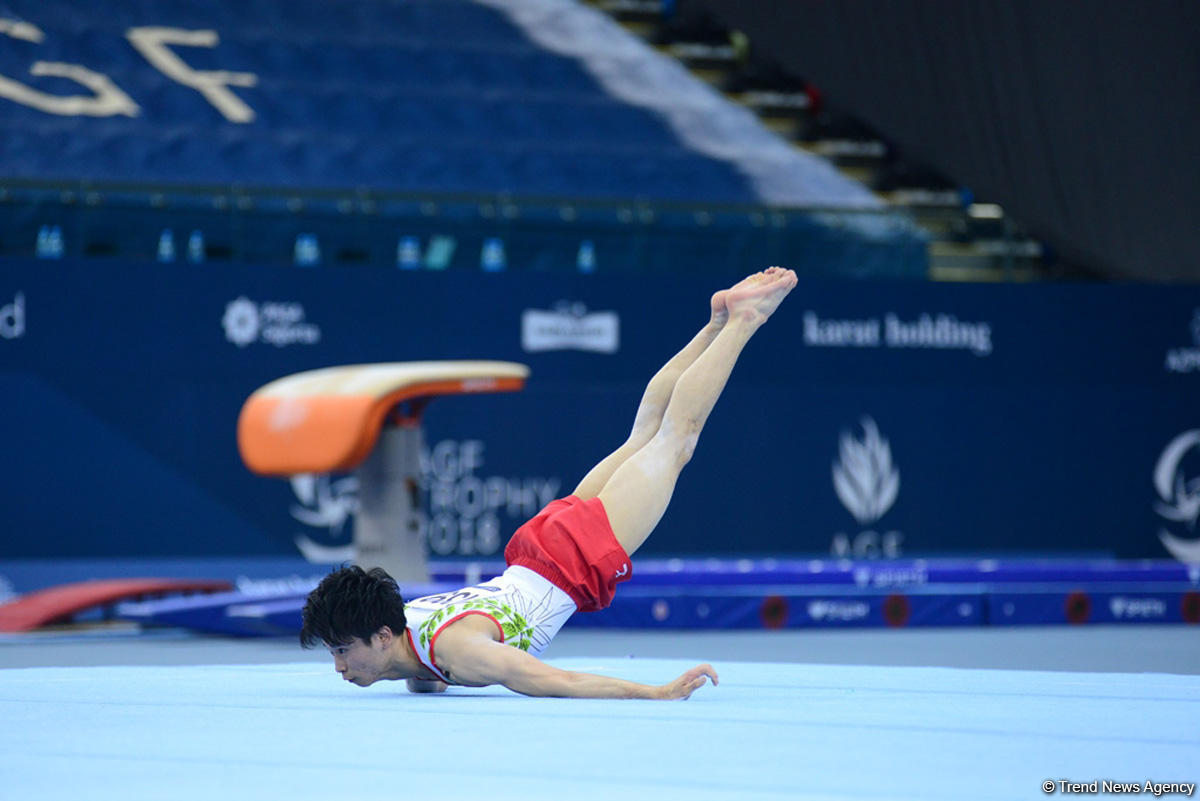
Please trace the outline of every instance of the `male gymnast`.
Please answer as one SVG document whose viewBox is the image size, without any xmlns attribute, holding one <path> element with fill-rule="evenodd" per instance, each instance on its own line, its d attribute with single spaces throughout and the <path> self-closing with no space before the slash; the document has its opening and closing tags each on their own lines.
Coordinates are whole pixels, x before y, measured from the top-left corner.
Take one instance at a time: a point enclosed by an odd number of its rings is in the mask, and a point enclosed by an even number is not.
<svg viewBox="0 0 1200 801">
<path fill-rule="evenodd" d="M 685 699 L 717 674 L 710 664 L 697 665 L 666 685 L 651 686 L 615 678 L 554 668 L 537 658 L 572 613 L 602 610 L 612 601 L 616 584 L 631 578 L 631 555 L 642 545 L 664 514 L 683 466 L 690 460 L 702 428 L 746 343 L 798 282 L 793 271 L 771 267 L 711 296 L 711 321 L 647 384 L 628 441 L 594 467 L 568 497 L 553 501 L 515 533 L 505 549 L 507 568 L 502 575 L 473 587 L 404 602 L 393 579 L 380 568 L 343 567 L 326 576 L 306 600 L 300 637 L 305 648 L 323 644 L 332 654 L 336 671 L 346 680 L 365 687 L 381 679 L 405 679 L 413 692 L 441 692 L 450 684 L 476 687 L 499 684 L 524 695 L 561 697 Z"/>
</svg>

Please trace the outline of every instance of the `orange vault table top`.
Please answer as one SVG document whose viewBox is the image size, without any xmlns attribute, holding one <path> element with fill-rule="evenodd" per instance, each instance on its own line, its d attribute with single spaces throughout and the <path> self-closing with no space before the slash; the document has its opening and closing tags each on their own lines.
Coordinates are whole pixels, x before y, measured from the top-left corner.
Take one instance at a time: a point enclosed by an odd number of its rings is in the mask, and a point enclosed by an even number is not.
<svg viewBox="0 0 1200 801">
<path fill-rule="evenodd" d="M 243 406 L 237 425 L 238 446 L 245 464 L 253 472 L 265 475 L 287 475 L 351 470 L 363 462 L 374 447 L 389 412 L 405 401 L 415 404 L 414 418 L 425 400 L 441 395 L 522 390 L 530 368 L 513 362 L 467 360 L 385 363 L 339 366 L 297 373 L 274 381 L 254 392 Z"/>
</svg>

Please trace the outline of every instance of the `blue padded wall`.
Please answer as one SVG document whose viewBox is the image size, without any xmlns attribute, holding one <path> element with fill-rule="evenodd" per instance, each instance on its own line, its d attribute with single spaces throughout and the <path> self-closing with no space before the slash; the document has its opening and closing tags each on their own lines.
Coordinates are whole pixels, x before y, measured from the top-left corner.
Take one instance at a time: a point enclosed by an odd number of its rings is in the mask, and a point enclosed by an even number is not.
<svg viewBox="0 0 1200 801">
<path fill-rule="evenodd" d="M 490 556 L 545 500 L 568 493 L 586 471 L 625 439 L 646 380 L 707 320 L 709 294 L 720 285 L 712 276 L 313 270 L 223 265 L 8 261 L 0 281 L 0 440 L 0 503 L 8 533 L 0 542 L 0 557 L 297 554 L 297 541 L 329 547 L 348 544 L 351 486 L 343 475 L 308 485 L 250 475 L 238 456 L 233 432 L 241 404 L 253 390 L 282 375 L 334 364 L 457 358 L 505 358 L 530 364 L 533 376 L 522 393 L 440 399 L 427 412 L 426 497 L 430 543 L 437 556 Z M 1200 351 L 1197 290 L 1179 287 L 1062 285 L 988 286 L 808 280 L 800 285 L 744 352 L 646 553 L 810 553 L 852 557 L 1065 552 L 1183 559 L 1197 548 L 1193 498 L 1200 469 Z M 532 311 L 553 322 L 536 340 L 526 337 L 522 320 Z"/>
</svg>

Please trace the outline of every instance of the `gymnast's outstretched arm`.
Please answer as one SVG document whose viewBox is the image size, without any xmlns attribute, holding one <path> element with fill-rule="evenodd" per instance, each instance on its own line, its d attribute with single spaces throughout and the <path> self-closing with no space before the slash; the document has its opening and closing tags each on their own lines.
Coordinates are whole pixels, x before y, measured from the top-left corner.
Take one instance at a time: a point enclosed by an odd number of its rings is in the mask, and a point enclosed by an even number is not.
<svg viewBox="0 0 1200 801">
<path fill-rule="evenodd" d="M 684 700 L 711 679 L 715 686 L 719 681 L 716 671 L 708 664 L 696 666 L 669 683 L 662 685 L 646 685 L 622 679 L 581 672 L 563 670 L 549 665 L 525 652 L 483 636 L 464 635 L 451 645 L 442 640 L 439 661 L 443 670 L 458 682 L 472 686 L 499 684 L 524 695 L 547 697 L 608 698 L 634 698 L 664 700 Z"/>
</svg>

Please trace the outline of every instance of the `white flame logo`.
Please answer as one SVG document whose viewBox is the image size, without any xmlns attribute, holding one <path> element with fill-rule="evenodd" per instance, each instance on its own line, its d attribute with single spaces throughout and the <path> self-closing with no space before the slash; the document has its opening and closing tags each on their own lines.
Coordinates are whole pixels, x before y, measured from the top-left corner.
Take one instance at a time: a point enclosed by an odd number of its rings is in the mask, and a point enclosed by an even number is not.
<svg viewBox="0 0 1200 801">
<path fill-rule="evenodd" d="M 352 475 L 333 482 L 329 475 L 297 474 L 291 478 L 291 486 L 300 504 L 292 506 L 290 511 L 294 519 L 312 528 L 327 528 L 332 539 L 341 539 L 346 522 L 350 516 L 357 512 L 358 478 Z M 295 536 L 296 545 L 308 561 L 316 563 L 331 563 L 352 560 L 355 554 L 353 543 L 331 546 L 319 544 L 305 534 Z"/>
<path fill-rule="evenodd" d="M 1153 483 L 1161 501 L 1155 504 L 1156 511 L 1167 520 L 1187 523 L 1188 531 L 1194 531 L 1200 512 L 1200 476 L 1186 481 L 1180 466 L 1183 458 L 1187 451 L 1200 445 L 1200 430 L 1191 430 L 1183 433 L 1174 438 L 1163 451 L 1153 473 Z M 1159 533 L 1159 537 L 1166 549 L 1179 560 L 1186 563 L 1200 564 L 1200 539 L 1190 540 L 1178 537 L 1163 529 Z"/>
<path fill-rule="evenodd" d="M 842 503 L 861 525 L 867 525 L 878 520 L 891 508 L 897 497 L 900 484 L 900 473 L 893 465 L 889 444 L 881 436 L 874 420 L 868 416 L 861 419 L 864 435 L 860 441 L 847 432 L 840 437 L 840 462 L 834 462 L 832 470 L 835 490 Z"/>
</svg>

